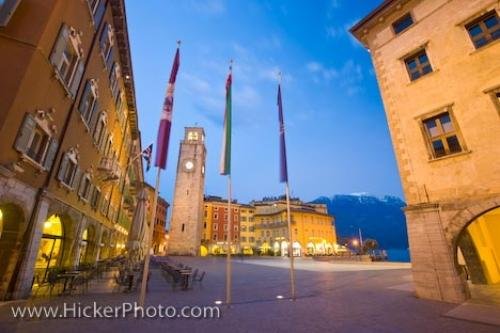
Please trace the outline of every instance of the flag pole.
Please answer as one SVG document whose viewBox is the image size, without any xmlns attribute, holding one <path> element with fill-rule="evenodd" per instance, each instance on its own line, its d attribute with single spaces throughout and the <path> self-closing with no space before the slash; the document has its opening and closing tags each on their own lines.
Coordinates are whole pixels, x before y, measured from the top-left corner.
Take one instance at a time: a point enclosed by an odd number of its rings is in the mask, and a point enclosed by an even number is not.
<svg viewBox="0 0 500 333">
<path fill-rule="evenodd" d="M 228 181 L 228 205 L 227 203 L 228 209 L 228 248 L 226 258 L 226 301 L 227 305 L 231 305 L 231 289 L 232 282 L 231 259 L 231 248 L 232 240 L 231 242 L 232 232 L 231 204 L 232 188 L 231 179 L 231 175 L 229 174 L 227 179 Z"/>
<path fill-rule="evenodd" d="M 153 217 L 151 222 L 150 227 L 149 233 L 147 241 L 146 254 L 144 261 L 144 265 L 142 277 L 141 288 L 139 298 L 139 303 L 138 301 L 140 307 L 144 307 L 145 301 L 145 297 L 148 281 L 149 270 L 150 262 L 150 255 L 152 240 L 154 233 L 154 222 L 156 219 L 157 205 L 159 192 L 160 180 L 161 168 L 157 166 L 157 172 L 155 190 L 153 205 Z"/>
<path fill-rule="evenodd" d="M 284 161 L 281 162 L 285 164 L 281 166 L 283 171 L 286 173 L 285 178 L 285 195 L 286 199 L 287 219 L 287 223 L 289 239 L 288 250 L 288 255 L 290 259 L 290 283 L 291 299 L 296 300 L 295 280 L 294 256 L 293 249 L 293 243 L 294 243 L 292 226 L 291 219 L 290 198 L 290 194 L 288 176 L 288 172 L 286 166 L 286 153 L 284 145 L 284 124 L 282 112 L 281 97 L 281 91 L 280 94 L 279 99 L 280 117 L 280 133 L 282 136 L 282 141 L 283 145 L 282 150 Z M 278 74 L 279 87 L 281 85 L 282 79 L 282 74 L 280 71 Z"/>
<path fill-rule="evenodd" d="M 290 269 L 290 276 L 291 292 L 291 296 L 292 300 L 296 300 L 295 287 L 295 271 L 294 264 L 293 241 L 294 243 L 291 223 L 290 195 L 289 190 L 289 185 L 288 180 L 285 184 L 286 205 L 287 207 L 287 219 L 289 239 L 289 247 Z"/>
<path fill-rule="evenodd" d="M 144 264 L 142 278 L 141 289 L 138 302 L 140 307 L 144 307 L 147 286 L 148 282 L 150 259 L 150 255 L 154 232 L 154 227 L 156 218 L 158 197 L 159 193 L 161 170 L 166 168 L 166 163 L 168 152 L 173 105 L 173 96 L 176 77 L 180 63 L 179 56 L 179 51 L 181 42 L 180 39 L 177 43 L 177 48 L 167 88 L 167 90 L 163 106 L 157 140 L 157 152 L 155 164 L 157 168 L 157 172 L 155 190 L 153 205 L 153 218 L 150 225 L 149 236 L 147 240 L 147 249 Z"/>
<path fill-rule="evenodd" d="M 228 204 L 227 202 L 228 210 L 228 237 L 226 259 L 226 304 L 230 307 L 232 300 L 231 298 L 232 284 L 231 255 L 232 233 L 233 229 L 232 225 L 231 210 L 232 192 L 231 173 L 229 168 L 227 176 L 228 190 Z M 231 59 L 229 68 L 231 79 L 232 81 L 232 70 L 233 60 Z M 226 126 L 230 126 L 227 123 Z M 228 112 L 228 110 L 225 111 Z M 228 142 L 225 143 L 228 144 Z"/>
</svg>

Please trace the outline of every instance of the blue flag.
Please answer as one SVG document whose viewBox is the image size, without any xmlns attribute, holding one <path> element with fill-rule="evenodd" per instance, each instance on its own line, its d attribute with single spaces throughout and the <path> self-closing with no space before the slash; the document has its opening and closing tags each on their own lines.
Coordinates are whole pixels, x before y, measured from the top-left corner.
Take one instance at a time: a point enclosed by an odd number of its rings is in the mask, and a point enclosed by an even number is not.
<svg viewBox="0 0 500 333">
<path fill-rule="evenodd" d="M 278 88 L 278 93 L 277 100 L 279 116 L 280 148 L 280 182 L 288 182 L 287 159 L 286 155 L 285 132 L 283 112 L 281 93 L 281 88 L 279 83 Z"/>
</svg>

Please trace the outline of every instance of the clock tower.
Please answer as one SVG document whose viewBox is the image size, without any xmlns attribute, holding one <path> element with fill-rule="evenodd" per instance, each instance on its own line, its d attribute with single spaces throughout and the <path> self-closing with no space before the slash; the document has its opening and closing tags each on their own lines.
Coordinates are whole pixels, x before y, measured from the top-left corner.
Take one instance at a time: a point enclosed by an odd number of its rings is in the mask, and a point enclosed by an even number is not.
<svg viewBox="0 0 500 333">
<path fill-rule="evenodd" d="M 203 212 L 205 173 L 205 166 L 206 150 L 204 142 L 205 136 L 203 128 L 197 127 L 186 127 L 184 139 L 181 141 L 180 145 L 172 209 L 172 214 L 170 228 L 170 237 L 167 251 L 169 255 L 187 255 L 194 256 L 199 255 L 201 243 L 201 239 L 203 220 Z"/>
</svg>

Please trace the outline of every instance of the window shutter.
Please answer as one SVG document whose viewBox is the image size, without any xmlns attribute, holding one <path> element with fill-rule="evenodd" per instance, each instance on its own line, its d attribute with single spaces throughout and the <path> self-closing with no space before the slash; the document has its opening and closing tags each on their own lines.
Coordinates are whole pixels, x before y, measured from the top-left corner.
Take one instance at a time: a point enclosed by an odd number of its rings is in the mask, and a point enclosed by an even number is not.
<svg viewBox="0 0 500 333">
<path fill-rule="evenodd" d="M 81 183 L 81 179 L 83 175 L 81 169 L 77 166 L 73 176 L 73 180 L 71 185 L 72 189 L 79 189 L 79 184 Z"/>
<path fill-rule="evenodd" d="M 62 24 L 62 25 L 59 32 L 58 37 L 53 47 L 50 57 L 50 61 L 54 66 L 58 66 L 61 60 L 62 55 L 66 46 L 66 44 L 68 40 L 70 32 L 69 28 L 66 24 Z"/>
<path fill-rule="evenodd" d="M 104 15 L 105 11 L 105 4 L 106 0 L 99 0 L 99 3 L 97 9 L 95 10 L 94 17 L 94 21 L 97 27 L 100 23 Z"/>
<path fill-rule="evenodd" d="M 111 47 L 108 57 L 106 60 L 106 68 L 112 70 L 113 62 L 114 61 L 113 52 L 114 47 Z"/>
<path fill-rule="evenodd" d="M 44 168 L 49 171 L 52 166 L 53 162 L 57 153 L 58 146 L 58 142 L 55 138 L 51 138 L 49 146 L 47 152 L 44 164 Z"/>
<path fill-rule="evenodd" d="M 94 104 L 91 118 L 90 123 L 90 130 L 93 134 L 94 132 L 94 141 L 96 141 L 95 134 L 95 130 L 97 122 L 100 116 L 99 113 L 100 113 L 99 110 L 100 108 L 99 101 L 97 98 Z"/>
<path fill-rule="evenodd" d="M 33 134 L 33 132 L 36 126 L 36 122 L 31 114 L 26 114 L 24 119 L 19 130 L 14 146 L 17 151 L 24 153 L 27 151 L 29 142 Z"/>
<path fill-rule="evenodd" d="M 108 29 L 109 24 L 105 23 L 107 24 L 104 25 L 99 38 L 99 43 L 101 50 L 101 52 L 105 55 L 104 53 L 104 49 L 106 41 L 106 40 L 108 37 L 108 33 L 109 27 Z"/>
<path fill-rule="evenodd" d="M 74 75 L 73 80 L 71 84 L 70 91 L 73 97 L 75 98 L 76 96 L 77 90 L 82 78 L 84 71 L 84 66 L 85 68 L 84 62 L 82 58 L 80 58 L 77 67 L 76 71 Z"/>
<path fill-rule="evenodd" d="M 89 192 L 87 197 L 85 198 L 91 203 L 93 196 L 93 194 L 95 190 L 95 187 L 91 182 Z"/>
<path fill-rule="evenodd" d="M 78 194 L 81 198 L 82 197 L 84 188 L 85 181 L 86 179 L 86 175 L 84 174 L 82 174 L 80 178 L 82 178 L 81 179 L 79 183 L 78 190 Z M 75 180 L 77 179 L 75 175 Z"/>
<path fill-rule="evenodd" d="M 64 175 L 67 168 L 68 162 L 69 162 L 69 158 L 67 154 L 64 154 L 62 158 L 59 170 L 57 177 L 58 180 L 63 181 Z"/>
<path fill-rule="evenodd" d="M 91 87 L 90 80 L 87 80 L 84 91 L 80 99 L 79 107 L 78 108 L 79 112 L 83 115 L 85 112 L 85 110 L 88 106 L 84 104 L 87 100 L 87 98 L 91 92 Z"/>
<path fill-rule="evenodd" d="M 99 150 L 103 153 L 106 147 L 109 136 L 110 135 L 106 132 L 108 131 L 104 129 L 105 132 L 104 133 L 102 136 L 101 141 L 99 144 Z"/>
</svg>

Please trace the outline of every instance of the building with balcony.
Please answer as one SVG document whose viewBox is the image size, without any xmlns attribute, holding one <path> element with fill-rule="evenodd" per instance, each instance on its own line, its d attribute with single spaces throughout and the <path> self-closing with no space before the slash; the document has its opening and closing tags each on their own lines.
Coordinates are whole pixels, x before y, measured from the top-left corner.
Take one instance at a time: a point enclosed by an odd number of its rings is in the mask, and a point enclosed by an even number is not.
<svg viewBox="0 0 500 333">
<path fill-rule="evenodd" d="M 485 295 L 489 286 L 498 288 L 500 280 L 500 165 L 497 160 L 500 152 L 500 3 L 495 0 L 386 0 L 351 29 L 352 34 L 367 48 L 372 58 L 382 96 L 407 204 L 406 213 L 414 283 L 418 297 L 461 303 L 479 290 Z"/>
<path fill-rule="evenodd" d="M 293 252 L 294 256 L 310 255 L 330 255 L 335 253 L 338 249 L 337 239 L 333 216 L 328 215 L 326 205 L 320 204 L 308 204 L 304 203 L 298 199 L 293 199 L 290 204 L 290 209 L 293 239 Z M 255 243 L 254 247 L 261 254 L 288 256 L 289 238 L 286 202 L 284 199 L 277 198 L 271 200 L 255 201 L 251 203 L 255 210 L 254 218 L 255 224 L 255 232 L 254 230 Z"/>
<path fill-rule="evenodd" d="M 54 0 L 1 1 L 0 8 L 0 71 L 3 75 L 0 84 L 0 198 L 0 299 L 22 298 L 30 295 L 32 288 L 45 281 L 48 271 L 55 268 L 73 268 L 83 264 L 94 264 L 97 260 L 114 256 L 124 251 L 136 200 L 137 186 L 143 183 L 142 160 L 130 158 L 141 153 L 141 149 L 124 0 L 92 0 L 76 1 Z"/>
</svg>

